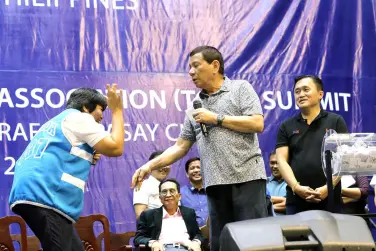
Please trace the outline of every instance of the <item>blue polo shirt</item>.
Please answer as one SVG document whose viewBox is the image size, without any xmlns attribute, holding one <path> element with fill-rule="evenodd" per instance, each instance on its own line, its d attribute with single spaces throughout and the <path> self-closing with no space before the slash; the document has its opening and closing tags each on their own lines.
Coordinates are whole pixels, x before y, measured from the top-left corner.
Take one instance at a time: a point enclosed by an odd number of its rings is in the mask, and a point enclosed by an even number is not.
<svg viewBox="0 0 376 251">
<path fill-rule="evenodd" d="M 206 192 L 204 188 L 202 188 L 199 190 L 195 188 L 192 186 L 185 186 L 181 188 L 181 205 L 187 207 L 194 209 L 197 217 L 196 219 L 199 226 L 200 227 L 206 225 L 206 220 L 209 214 L 208 211 L 207 199 Z"/>
<path fill-rule="evenodd" d="M 278 180 L 273 177 L 275 176 L 269 176 L 267 180 L 267 191 L 269 191 L 270 196 L 285 197 L 286 197 L 286 189 L 287 183 L 283 179 L 278 181 Z M 275 215 L 283 215 L 283 214 L 275 212 L 274 211 Z"/>
<path fill-rule="evenodd" d="M 271 196 L 286 197 L 286 189 L 287 183 L 283 179 L 279 181 L 272 176 L 269 176 L 267 180 L 267 189 L 268 189 Z"/>
</svg>

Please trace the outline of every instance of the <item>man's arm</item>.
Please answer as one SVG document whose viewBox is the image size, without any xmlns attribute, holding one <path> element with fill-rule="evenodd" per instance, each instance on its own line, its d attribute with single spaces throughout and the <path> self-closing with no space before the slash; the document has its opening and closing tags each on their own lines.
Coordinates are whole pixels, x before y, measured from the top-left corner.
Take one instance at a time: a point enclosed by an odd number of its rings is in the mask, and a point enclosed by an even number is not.
<svg viewBox="0 0 376 251">
<path fill-rule="evenodd" d="M 135 204 L 134 207 L 135 212 L 136 216 L 136 219 L 139 219 L 140 216 L 142 212 L 143 212 L 148 209 L 148 205 L 142 204 Z"/>
<path fill-rule="evenodd" d="M 194 238 L 193 239 L 194 241 L 195 239 L 200 241 L 200 245 L 202 245 L 204 243 L 205 237 L 203 236 L 196 219 L 197 217 L 195 212 L 192 208 L 192 214 L 191 214 L 192 216 L 191 221 L 193 225 L 192 227 L 193 227 L 195 234 Z"/>
<path fill-rule="evenodd" d="M 136 188 L 137 191 L 141 186 L 144 179 L 149 175 L 152 170 L 169 165 L 173 163 L 181 158 L 186 155 L 192 146 L 196 139 L 196 134 L 187 113 L 184 120 L 184 124 L 179 137 L 174 145 L 165 150 L 161 155 L 154 159 L 150 161 L 138 169 L 137 169 L 132 178 L 131 188 Z"/>
<path fill-rule="evenodd" d="M 247 116 L 225 116 L 224 121 L 223 119 L 222 126 L 224 127 L 238 132 L 249 133 L 259 133 L 263 132 L 264 128 L 264 118 L 262 115 L 256 114 L 255 115 Z"/>
<path fill-rule="evenodd" d="M 282 147 L 280 147 L 276 149 L 277 160 L 278 164 L 278 168 L 283 178 L 290 187 L 294 190 L 297 185 L 298 181 L 297 181 L 293 172 L 290 166 L 287 161 L 288 161 L 289 156 L 288 155 L 289 148 L 286 146 Z"/>
<path fill-rule="evenodd" d="M 362 198 L 366 199 L 368 195 L 369 186 L 368 179 L 366 176 L 355 176 L 356 186 L 358 187 L 346 188 L 342 188 L 342 196 L 351 198 L 357 200 L 361 199 Z"/>
<path fill-rule="evenodd" d="M 112 157 L 121 156 L 123 152 L 124 142 L 124 122 L 123 115 L 121 110 L 114 110 L 116 111 L 112 111 L 112 130 L 111 134 L 100 141 L 96 144 L 94 145 L 94 149 L 98 152 L 104 155 Z"/>
<path fill-rule="evenodd" d="M 284 202 L 284 204 L 280 203 L 282 204 L 274 204 L 273 207 L 274 211 L 280 213 L 285 213 L 286 209 L 286 206 Z"/>
<path fill-rule="evenodd" d="M 327 185 L 323 185 L 323 186 L 317 188 L 314 190 L 320 193 L 320 199 L 323 200 L 327 198 L 328 194 L 328 190 Z M 333 175 L 332 180 L 333 187 L 334 189 L 341 180 L 341 176 L 334 176 Z"/>
<path fill-rule="evenodd" d="M 273 208 L 275 212 L 282 213 L 284 213 L 286 209 L 286 198 L 281 196 L 271 196 L 271 200 L 273 204 Z"/>
<path fill-rule="evenodd" d="M 286 201 L 286 198 L 281 196 L 271 196 L 271 200 L 273 204 L 277 204 L 282 203 Z"/>
<path fill-rule="evenodd" d="M 193 142 L 189 140 L 182 138 L 178 138 L 175 144 L 164 151 L 162 154 L 148 162 L 149 163 L 145 164 L 150 166 L 150 170 L 154 170 L 163 167 L 170 165 L 174 163 L 186 155 L 192 146 Z"/>
<path fill-rule="evenodd" d="M 286 198 L 281 196 L 271 196 L 271 200 L 273 204 L 273 208 L 275 212 L 282 213 L 284 213 L 286 208 Z"/>
<path fill-rule="evenodd" d="M 307 186 L 301 186 L 297 180 L 290 166 L 287 161 L 288 161 L 289 156 L 288 155 L 288 148 L 287 146 L 283 146 L 276 149 L 277 160 L 278 164 L 278 168 L 282 176 L 286 182 L 294 192 L 302 198 L 310 202 L 317 202 L 315 203 L 322 201 L 316 196 L 320 196 L 320 193 Z"/>
<path fill-rule="evenodd" d="M 136 219 L 140 219 L 139 218 L 142 212 L 148 209 L 148 205 L 150 196 L 150 185 L 149 187 L 146 183 L 145 185 L 141 187 L 138 191 L 134 190 L 133 193 L 133 203 L 136 216 Z"/>
<path fill-rule="evenodd" d="M 136 171 L 132 178 L 132 188 L 136 186 L 138 190 L 139 189 L 143 181 L 150 173 L 153 170 L 170 165 L 185 156 L 192 146 L 193 142 L 189 140 L 179 137 L 175 144 L 167 149 L 160 155 L 147 163 L 138 169 Z"/>
<path fill-rule="evenodd" d="M 113 83 L 112 88 L 107 84 L 108 96 L 107 102 L 109 108 L 112 112 L 112 121 L 113 127 L 111 134 L 105 131 L 104 126 L 98 123 L 91 114 L 86 111 L 84 112 L 71 114 L 63 123 L 63 127 L 64 133 L 68 140 L 75 145 L 79 142 L 85 142 L 96 150 L 96 155 L 93 156 L 93 164 L 95 164 L 101 154 L 112 157 L 122 155 L 124 143 L 124 126 L 122 110 L 121 90 L 119 94 L 116 93 L 117 85 Z"/>
<path fill-rule="evenodd" d="M 221 126 L 238 132 L 249 133 L 261 133 L 264 128 L 264 119 L 263 115 L 255 114 L 256 115 L 242 116 L 225 116 L 222 122 Z M 218 125 L 217 117 L 220 115 L 203 108 L 199 108 L 194 111 L 192 115 L 197 123 L 209 124 Z"/>
<path fill-rule="evenodd" d="M 343 203 L 344 204 L 345 204 L 358 201 L 359 200 L 347 197 L 342 197 Z"/>
<path fill-rule="evenodd" d="M 229 129 L 239 132 L 246 133 L 261 133 L 264 128 L 264 120 L 263 113 L 259 97 L 249 82 L 245 81 L 239 86 L 236 95 L 236 106 L 239 108 L 240 112 L 239 116 L 225 116 L 222 122 L 222 126 Z M 198 123 L 212 124 L 217 125 L 217 116 L 222 114 L 217 114 L 208 110 L 204 108 L 194 110 L 193 114 L 194 120 Z"/>
<path fill-rule="evenodd" d="M 107 85 L 107 98 L 108 96 L 107 102 L 108 106 L 112 112 L 112 131 L 110 135 L 101 140 L 96 144 L 94 145 L 94 149 L 98 152 L 104 155 L 112 157 L 119 156 L 123 155 L 124 139 L 124 121 L 122 111 L 123 107 L 122 98 L 122 91 L 117 95 L 117 84 L 113 84 L 113 86 Z"/>
<path fill-rule="evenodd" d="M 342 188 L 342 196 L 350 198 L 357 200 L 359 200 L 361 197 L 361 192 L 360 188 L 359 188 L 353 187 L 355 188 Z"/>
<path fill-rule="evenodd" d="M 264 120 L 262 108 L 260 100 L 257 94 L 251 84 L 247 81 L 243 81 L 243 82 L 238 90 L 237 97 L 237 105 L 239 108 L 242 116 L 226 116 L 222 123 L 223 127 L 236 131 L 246 133 L 259 133 L 263 132 L 264 128 Z"/>
</svg>

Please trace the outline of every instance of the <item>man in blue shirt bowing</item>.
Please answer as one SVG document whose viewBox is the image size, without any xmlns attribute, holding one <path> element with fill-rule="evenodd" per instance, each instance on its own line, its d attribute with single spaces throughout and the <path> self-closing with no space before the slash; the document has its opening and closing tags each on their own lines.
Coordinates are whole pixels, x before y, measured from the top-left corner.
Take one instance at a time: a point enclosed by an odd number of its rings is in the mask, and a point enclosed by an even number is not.
<svg viewBox="0 0 376 251">
<path fill-rule="evenodd" d="M 85 250 L 75 230 L 74 223 L 79 219 L 83 206 L 85 183 L 88 178 L 91 166 L 99 160 L 100 154 L 111 157 L 122 156 L 124 146 L 124 126 L 122 96 L 122 92 L 117 93 L 117 84 L 107 85 L 107 98 L 93 88 L 79 88 L 72 93 L 67 102 L 66 109 L 48 121 L 40 128 L 16 163 L 14 179 L 9 198 L 9 204 L 13 212 L 21 216 L 40 241 L 44 251 L 63 251 L 70 250 L 81 251 Z M 107 132 L 100 123 L 103 118 L 103 113 L 107 106 L 112 112 L 112 133 Z"/>
</svg>

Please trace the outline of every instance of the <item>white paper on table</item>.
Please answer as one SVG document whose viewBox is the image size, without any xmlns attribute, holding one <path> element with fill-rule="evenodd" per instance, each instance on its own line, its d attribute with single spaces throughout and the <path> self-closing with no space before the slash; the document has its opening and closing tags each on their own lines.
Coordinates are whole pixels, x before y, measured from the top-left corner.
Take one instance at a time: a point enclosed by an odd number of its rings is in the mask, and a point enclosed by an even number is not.
<svg viewBox="0 0 376 251">
<path fill-rule="evenodd" d="M 341 177 L 341 184 L 342 188 L 347 188 L 356 183 L 355 178 L 354 180 L 353 176 L 349 175 L 345 175 Z"/>
<path fill-rule="evenodd" d="M 376 175 L 373 175 L 373 176 L 370 183 L 371 186 L 375 186 L 376 184 Z"/>
</svg>

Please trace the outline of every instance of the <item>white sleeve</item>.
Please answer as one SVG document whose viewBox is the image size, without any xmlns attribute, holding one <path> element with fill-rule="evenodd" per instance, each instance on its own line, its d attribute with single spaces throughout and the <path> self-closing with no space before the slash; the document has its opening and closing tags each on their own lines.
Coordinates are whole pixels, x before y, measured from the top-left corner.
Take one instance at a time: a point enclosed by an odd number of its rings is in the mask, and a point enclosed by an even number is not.
<svg viewBox="0 0 376 251">
<path fill-rule="evenodd" d="M 142 204 L 147 205 L 149 204 L 149 200 L 148 187 L 144 185 L 147 185 L 145 184 L 144 183 L 138 191 L 134 190 L 133 197 L 133 205 L 138 204 Z"/>
<path fill-rule="evenodd" d="M 72 113 L 66 117 L 62 124 L 62 128 L 65 135 L 70 142 L 74 146 L 79 145 L 83 143 L 86 143 L 92 147 L 96 144 L 101 140 L 110 134 L 105 130 L 104 126 L 100 124 L 95 121 L 93 116 L 87 113 Z"/>
<path fill-rule="evenodd" d="M 376 175 L 373 175 L 372 180 L 371 178 L 370 184 L 371 186 L 375 186 L 376 184 Z"/>
</svg>

